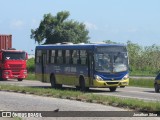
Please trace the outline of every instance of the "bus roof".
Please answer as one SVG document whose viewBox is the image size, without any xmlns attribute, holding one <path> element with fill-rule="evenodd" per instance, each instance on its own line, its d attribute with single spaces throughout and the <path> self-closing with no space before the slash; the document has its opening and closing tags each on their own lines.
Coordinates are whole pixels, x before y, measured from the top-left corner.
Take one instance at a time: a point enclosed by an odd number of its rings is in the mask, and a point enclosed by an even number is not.
<svg viewBox="0 0 160 120">
<path fill-rule="evenodd" d="M 46 45 L 42 45 L 36 46 L 36 49 L 40 49 L 38 50 L 45 49 L 69 49 L 67 50 L 74 49 L 94 49 L 96 47 L 104 47 L 107 46 L 105 47 L 109 46 L 107 47 L 112 46 L 126 46 L 122 44 L 59 44 L 61 45 L 57 44 L 59 45 L 55 44 L 48 44 Z"/>
</svg>

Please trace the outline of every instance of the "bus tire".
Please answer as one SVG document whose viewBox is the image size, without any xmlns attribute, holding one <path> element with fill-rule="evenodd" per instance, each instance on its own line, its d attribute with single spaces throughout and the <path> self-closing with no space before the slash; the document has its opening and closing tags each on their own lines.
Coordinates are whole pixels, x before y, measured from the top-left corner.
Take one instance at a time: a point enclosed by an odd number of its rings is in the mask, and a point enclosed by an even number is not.
<svg viewBox="0 0 160 120">
<path fill-rule="evenodd" d="M 21 81 L 24 79 L 19 78 L 16 80 Z"/>
<path fill-rule="evenodd" d="M 62 85 L 60 84 L 56 84 L 56 79 L 54 75 L 51 75 L 50 79 L 51 85 L 51 87 L 56 89 L 57 88 L 62 88 Z"/>
<path fill-rule="evenodd" d="M 51 75 L 50 80 L 51 86 L 52 88 L 56 88 L 57 87 L 56 84 L 55 76 L 53 75 Z"/>
<path fill-rule="evenodd" d="M 85 83 L 85 79 L 82 77 L 80 77 L 80 81 L 79 82 L 80 86 L 80 90 L 83 92 L 90 90 L 89 89 L 89 87 L 86 87 Z"/>
<path fill-rule="evenodd" d="M 160 88 L 159 89 L 159 85 L 156 83 L 154 84 L 155 90 L 155 92 L 158 93 Z"/>
<path fill-rule="evenodd" d="M 125 88 L 125 86 L 120 86 L 120 88 Z"/>
<path fill-rule="evenodd" d="M 111 87 L 109 88 L 111 92 L 115 92 L 117 87 Z"/>
<path fill-rule="evenodd" d="M 76 86 L 76 89 L 79 90 L 81 89 L 80 86 Z"/>
</svg>

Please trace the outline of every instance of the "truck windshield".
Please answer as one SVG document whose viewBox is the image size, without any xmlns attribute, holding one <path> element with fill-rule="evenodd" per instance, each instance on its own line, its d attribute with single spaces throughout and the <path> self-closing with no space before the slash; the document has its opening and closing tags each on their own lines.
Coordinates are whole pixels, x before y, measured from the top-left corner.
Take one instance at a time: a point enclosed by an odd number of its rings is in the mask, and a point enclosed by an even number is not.
<svg viewBox="0 0 160 120">
<path fill-rule="evenodd" d="M 101 52 L 102 51 L 95 53 L 94 57 L 95 61 L 95 70 L 98 72 L 103 72 L 110 73 L 115 72 L 113 73 L 127 71 L 128 69 L 128 58 L 127 51 L 109 51 L 109 52 L 107 51 L 103 52 L 105 51 Z"/>
<path fill-rule="evenodd" d="M 4 52 L 3 57 L 4 60 L 25 60 L 26 58 L 26 56 L 25 52 Z"/>
</svg>

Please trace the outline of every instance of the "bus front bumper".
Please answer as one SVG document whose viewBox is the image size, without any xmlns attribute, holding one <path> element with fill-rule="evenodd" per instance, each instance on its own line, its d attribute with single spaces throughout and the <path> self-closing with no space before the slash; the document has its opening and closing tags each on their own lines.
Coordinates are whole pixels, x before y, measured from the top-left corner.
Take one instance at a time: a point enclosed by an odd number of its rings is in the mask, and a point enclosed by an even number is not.
<svg viewBox="0 0 160 120">
<path fill-rule="evenodd" d="M 93 87 L 107 87 L 105 88 L 109 87 L 113 87 L 124 86 L 128 86 L 129 84 L 129 78 L 128 78 L 124 80 L 113 80 L 109 81 L 97 80 L 93 80 Z"/>
</svg>

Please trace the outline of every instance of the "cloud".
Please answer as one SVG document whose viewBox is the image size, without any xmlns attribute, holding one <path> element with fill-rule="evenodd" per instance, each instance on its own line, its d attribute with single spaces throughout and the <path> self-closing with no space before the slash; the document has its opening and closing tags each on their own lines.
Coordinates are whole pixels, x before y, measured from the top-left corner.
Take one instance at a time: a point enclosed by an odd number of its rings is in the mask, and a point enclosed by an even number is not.
<svg viewBox="0 0 160 120">
<path fill-rule="evenodd" d="M 24 21 L 20 20 L 13 20 L 12 22 L 11 20 L 10 26 L 11 28 L 16 29 L 22 29 L 25 25 Z"/>
<path fill-rule="evenodd" d="M 98 29 L 96 25 L 89 22 L 84 22 L 84 24 L 85 24 L 87 29 L 93 30 L 97 30 Z"/>
</svg>

